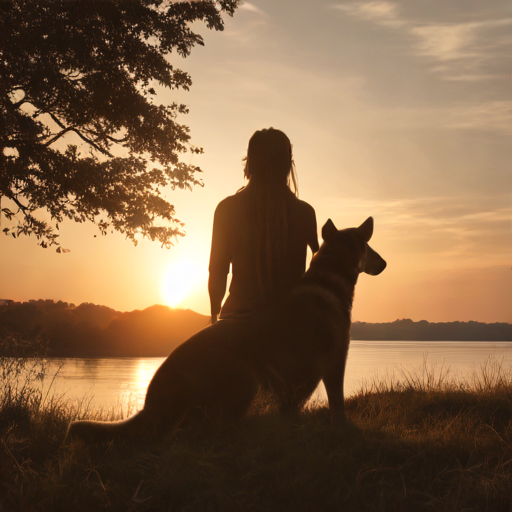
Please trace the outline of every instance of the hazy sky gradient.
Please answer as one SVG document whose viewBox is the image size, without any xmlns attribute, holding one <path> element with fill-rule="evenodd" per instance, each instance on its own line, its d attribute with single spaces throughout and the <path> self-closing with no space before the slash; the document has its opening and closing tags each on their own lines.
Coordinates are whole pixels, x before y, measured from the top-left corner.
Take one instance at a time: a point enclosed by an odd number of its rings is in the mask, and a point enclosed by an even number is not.
<svg viewBox="0 0 512 512">
<path fill-rule="evenodd" d="M 249 138 L 256 129 L 272 126 L 284 130 L 292 141 L 302 197 L 316 208 L 319 230 L 329 216 L 339 228 L 358 225 L 370 215 L 375 217 L 375 234 L 371 244 L 389 263 L 381 277 L 361 276 L 356 293 L 354 320 L 373 322 L 406 318 L 434 321 L 512 321 L 512 59 L 512 4 L 508 1 L 472 1 L 332 2 L 320 0 L 256 0 L 244 4 L 227 23 L 224 33 L 212 33 L 198 26 L 207 46 L 196 48 L 187 60 L 172 56 L 173 63 L 190 73 L 194 84 L 190 93 L 160 93 L 161 102 L 180 100 L 190 105 L 190 114 L 180 120 L 191 127 L 192 143 L 203 147 L 206 153 L 191 160 L 202 167 L 205 187 L 189 192 L 168 192 L 179 219 L 186 223 L 187 234 L 170 252 L 146 241 L 135 248 L 120 235 L 100 236 L 93 227 L 66 223 L 61 228 L 63 246 L 72 250 L 66 256 L 37 247 L 34 239 L 1 239 L 0 299 L 55 298 L 77 303 L 89 301 L 123 310 L 140 309 L 166 300 L 161 294 L 161 282 L 175 264 L 195 287 L 181 306 L 207 314 L 209 310 L 206 280 L 213 212 L 217 203 L 243 185 L 243 159 Z"/>
</svg>

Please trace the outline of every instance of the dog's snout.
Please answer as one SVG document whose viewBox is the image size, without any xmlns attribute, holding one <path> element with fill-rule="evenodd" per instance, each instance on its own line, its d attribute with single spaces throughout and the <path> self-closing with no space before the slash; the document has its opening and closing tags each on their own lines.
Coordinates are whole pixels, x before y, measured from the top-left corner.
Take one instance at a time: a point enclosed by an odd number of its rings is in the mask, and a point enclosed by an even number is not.
<svg viewBox="0 0 512 512">
<path fill-rule="evenodd" d="M 364 271 L 366 273 L 373 276 L 378 275 L 386 268 L 387 264 L 385 260 L 375 251 L 367 244 L 367 250 L 366 261 Z"/>
</svg>

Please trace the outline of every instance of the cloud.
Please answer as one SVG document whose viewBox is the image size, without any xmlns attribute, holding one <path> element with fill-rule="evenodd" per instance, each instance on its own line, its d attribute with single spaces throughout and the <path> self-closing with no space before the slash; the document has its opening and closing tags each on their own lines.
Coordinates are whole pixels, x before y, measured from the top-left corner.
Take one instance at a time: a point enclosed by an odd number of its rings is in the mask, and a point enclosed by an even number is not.
<svg viewBox="0 0 512 512">
<path fill-rule="evenodd" d="M 263 10 L 253 4 L 248 2 L 243 2 L 239 7 L 240 10 L 244 10 L 252 12 L 258 14 L 262 16 L 268 16 Z"/>
<path fill-rule="evenodd" d="M 375 108 L 382 118 L 387 119 L 388 127 L 401 129 L 422 128 L 437 130 L 470 130 L 499 132 L 505 135 L 512 135 L 512 102 L 505 100 L 491 100 L 469 101 L 462 98 L 458 101 L 455 100 L 446 105 L 432 106 L 416 106 L 392 107 L 380 106 Z M 450 79 L 455 81 L 464 79 L 455 77 Z M 365 120 L 364 113 L 361 113 L 361 119 Z"/>
<path fill-rule="evenodd" d="M 490 62 L 503 54 L 508 55 L 511 40 L 508 29 L 512 22 L 511 16 L 500 19 L 492 18 L 480 21 L 440 23 L 429 23 L 423 19 L 417 20 L 412 16 L 402 16 L 399 4 L 386 1 L 370 1 L 331 5 L 330 7 L 357 19 L 399 31 L 411 41 L 411 54 L 443 63 L 450 63 L 450 65 L 431 67 L 430 71 L 437 74 L 442 79 L 463 81 L 490 80 L 498 78 L 497 74 L 485 72 L 482 68 Z M 499 29 L 504 29 L 503 34 Z"/>
<path fill-rule="evenodd" d="M 428 267 L 433 268 L 449 268 L 454 265 L 458 267 L 486 267 L 490 265 L 512 265 L 512 247 L 510 243 L 510 234 L 512 230 L 512 208 L 509 197 L 504 197 L 501 206 L 497 201 L 493 207 L 494 197 L 483 198 L 465 197 L 435 197 L 388 201 L 382 201 L 354 199 L 343 199 L 343 211 L 336 215 L 335 210 L 339 212 L 340 199 L 336 198 L 328 208 L 333 211 L 333 219 L 339 227 L 351 224 L 344 218 L 349 211 L 351 217 L 363 220 L 370 213 L 376 221 L 376 232 L 381 246 L 383 241 L 393 247 L 396 252 L 393 258 L 406 260 L 412 257 L 418 258 L 418 265 L 425 265 L 425 258 L 429 258 Z"/>
<path fill-rule="evenodd" d="M 479 104 L 461 105 L 455 107 L 450 111 L 445 119 L 445 126 L 451 128 L 472 128 L 477 129 L 488 128 L 492 128 L 507 132 L 512 133 L 512 112 L 511 107 L 512 105 L 510 101 L 489 101 Z"/>
<path fill-rule="evenodd" d="M 502 75 L 496 74 L 465 74 L 453 75 L 447 74 L 443 79 L 451 81 L 470 82 L 485 81 L 494 80 L 502 78 Z M 432 68 L 432 71 L 446 71 L 449 69 L 445 67 L 439 67 L 435 68 Z"/>
<path fill-rule="evenodd" d="M 500 20 L 491 20 L 480 22 L 438 25 L 414 26 L 409 29 L 410 33 L 418 38 L 417 47 L 419 54 L 431 57 L 437 60 L 442 61 L 472 58 L 476 58 L 484 55 L 489 48 L 485 45 L 481 44 L 482 33 L 498 27 L 512 25 L 512 18 Z M 495 45 L 499 45 L 499 41 L 495 41 Z"/>
<path fill-rule="evenodd" d="M 417 45 L 418 53 L 442 61 L 458 59 L 462 58 L 475 57 L 476 53 L 468 50 L 475 37 L 474 24 L 461 24 L 457 25 L 448 25 L 444 26 L 434 25 L 419 27 L 412 27 L 409 29 L 410 33 L 417 37 L 418 41 Z"/>
<path fill-rule="evenodd" d="M 390 27 L 397 27 L 402 26 L 405 22 L 398 17 L 398 5 L 385 1 L 373 1 L 373 2 L 338 4 L 332 5 L 331 7 L 345 12 L 350 15 L 365 20 L 372 21 L 379 24 Z"/>
</svg>

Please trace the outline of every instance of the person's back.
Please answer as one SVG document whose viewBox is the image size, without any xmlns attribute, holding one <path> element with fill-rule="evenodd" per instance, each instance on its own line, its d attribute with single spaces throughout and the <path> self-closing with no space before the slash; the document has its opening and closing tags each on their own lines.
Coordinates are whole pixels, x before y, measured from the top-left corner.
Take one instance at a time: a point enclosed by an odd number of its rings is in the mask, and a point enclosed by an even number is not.
<svg viewBox="0 0 512 512">
<path fill-rule="evenodd" d="M 218 206 L 215 213 L 211 250 L 209 287 L 212 317 L 215 323 L 226 288 L 226 280 L 230 264 L 232 265 L 232 278 L 229 295 L 222 309 L 221 318 L 256 311 L 270 306 L 285 296 L 298 282 L 305 271 L 306 255 L 308 245 L 314 253 L 318 248 L 315 212 L 310 205 L 298 199 L 289 188 L 288 178 L 291 173 L 295 184 L 290 142 L 284 133 L 271 129 L 256 132 L 250 140 L 245 173 L 250 183 L 236 194 L 225 199 Z"/>
</svg>

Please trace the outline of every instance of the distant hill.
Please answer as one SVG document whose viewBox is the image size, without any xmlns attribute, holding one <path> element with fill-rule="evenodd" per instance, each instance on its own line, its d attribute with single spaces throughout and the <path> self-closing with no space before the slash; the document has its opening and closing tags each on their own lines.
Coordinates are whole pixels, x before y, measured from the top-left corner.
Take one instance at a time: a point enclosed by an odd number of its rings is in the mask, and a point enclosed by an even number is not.
<svg viewBox="0 0 512 512">
<path fill-rule="evenodd" d="M 156 305 L 141 311 L 119 312 L 107 307 L 88 303 L 83 303 L 76 307 L 66 303 L 40 300 L 22 303 L 10 302 L 0 306 L 0 334 L 8 332 L 18 333 L 26 339 L 41 336 L 48 340 L 49 348 L 49 355 L 56 357 L 92 357 L 125 356 L 151 357 L 166 356 L 177 346 L 192 335 L 208 325 L 210 318 L 190 310 L 172 309 L 168 307 Z"/>
<path fill-rule="evenodd" d="M 121 342 L 124 355 L 140 355 L 142 346 L 145 355 L 166 356 L 178 345 L 209 324 L 210 317 L 199 314 L 191 310 L 173 309 L 166 306 L 154 305 L 142 311 L 134 311 L 126 313 L 121 313 L 115 318 L 111 322 L 103 332 L 105 339 Z"/>
<path fill-rule="evenodd" d="M 108 307 L 87 303 L 77 306 L 60 301 L 42 300 L 20 303 L 7 300 L 0 300 L 0 341 L 7 333 L 18 333 L 21 339 L 43 338 L 48 341 L 49 355 L 56 357 L 103 357 L 116 356 L 151 357 L 166 356 L 183 341 L 209 324 L 209 317 L 190 310 L 173 309 L 158 305 L 130 312 L 119 312 Z M 444 323 L 414 322 L 408 319 L 387 323 L 376 323 L 354 322 L 352 326 L 352 339 L 357 340 L 402 340 L 411 341 L 420 340 L 437 341 L 512 341 L 512 325 L 507 323 L 454 322 Z"/>
</svg>

